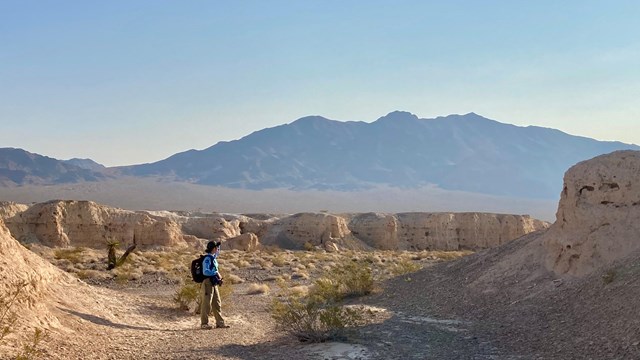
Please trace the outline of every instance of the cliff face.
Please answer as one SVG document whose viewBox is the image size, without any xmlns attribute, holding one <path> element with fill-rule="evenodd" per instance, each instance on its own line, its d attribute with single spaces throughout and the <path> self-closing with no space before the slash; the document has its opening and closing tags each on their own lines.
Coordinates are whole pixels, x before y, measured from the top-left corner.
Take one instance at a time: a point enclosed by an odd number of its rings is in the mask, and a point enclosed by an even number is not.
<svg viewBox="0 0 640 360">
<path fill-rule="evenodd" d="M 567 171 L 564 178 L 564 186 L 558 208 L 556 221 L 544 237 L 544 245 L 547 252 L 547 267 L 558 273 L 567 273 L 575 275 L 582 275 L 613 262 L 635 251 L 640 250 L 640 187 L 640 151 L 618 151 L 579 163 Z"/>
<path fill-rule="evenodd" d="M 440 250 L 481 249 L 497 246 L 531 232 L 548 228 L 548 223 L 533 219 L 526 215 L 510 215 L 479 213 L 411 213 L 389 214 L 376 214 L 370 213 L 355 216 L 349 223 L 349 227 L 356 238 L 360 239 L 372 247 L 387 250 Z"/>
<path fill-rule="evenodd" d="M 386 214 L 372 213 L 339 215 L 324 213 L 301 213 L 288 216 L 266 217 L 225 214 L 177 213 L 165 211 L 131 211 L 112 208 L 87 201 L 51 201 L 30 206 L 8 203 L 0 204 L 0 217 L 4 220 L 14 237 L 24 242 L 40 242 L 49 246 L 79 246 L 101 248 L 108 241 L 118 241 L 124 245 L 133 243 L 134 239 L 138 246 L 183 246 L 189 244 L 200 246 L 206 240 L 226 241 L 250 233 L 254 233 L 261 244 L 279 246 L 284 248 L 299 249 L 308 244 L 325 247 L 329 244 L 334 244 L 341 248 L 370 248 L 388 250 L 440 250 L 481 249 L 496 246 L 531 232 L 547 228 L 547 223 L 526 216 L 477 213 L 412 213 Z"/>
<path fill-rule="evenodd" d="M 109 241 L 117 241 L 124 245 L 135 242 L 140 246 L 178 246 L 186 244 L 183 234 L 177 223 L 169 218 L 143 213 L 111 208 L 88 201 L 51 201 L 31 206 L 25 211 L 4 219 L 14 238 L 24 242 L 32 242 L 36 241 L 48 246 L 58 246 L 63 247 L 70 246 L 103 247 Z"/>
</svg>

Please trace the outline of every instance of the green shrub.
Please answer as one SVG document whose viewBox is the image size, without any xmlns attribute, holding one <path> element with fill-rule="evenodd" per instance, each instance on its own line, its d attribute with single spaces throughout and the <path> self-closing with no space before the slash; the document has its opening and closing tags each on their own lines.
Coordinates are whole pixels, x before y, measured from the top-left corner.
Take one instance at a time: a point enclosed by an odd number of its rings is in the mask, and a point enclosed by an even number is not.
<svg viewBox="0 0 640 360">
<path fill-rule="evenodd" d="M 278 327 L 296 337 L 301 341 L 320 342 L 335 339 L 348 327 L 357 325 L 362 318 L 361 314 L 357 310 L 341 307 L 338 303 L 326 302 L 326 300 L 316 296 L 301 297 L 290 294 L 282 300 L 275 299 L 270 306 L 270 312 Z"/>
<path fill-rule="evenodd" d="M 178 289 L 176 291 L 174 295 L 173 300 L 177 303 L 179 308 L 183 310 L 189 310 L 193 305 L 198 309 L 200 308 L 201 298 L 201 284 L 192 282 L 183 285 Z"/>
<path fill-rule="evenodd" d="M 331 277 L 324 277 L 316 280 L 306 296 L 302 296 L 305 292 L 288 289 L 283 299 L 275 299 L 270 306 L 270 312 L 278 327 L 295 336 L 302 341 L 319 342 L 334 339 L 342 334 L 346 328 L 356 325 L 362 318 L 361 312 L 357 310 L 343 307 L 341 303 L 345 298 L 369 294 L 373 289 L 373 279 L 370 266 L 364 263 L 346 262 L 333 268 Z M 280 287 L 285 290 L 285 285 Z"/>
<path fill-rule="evenodd" d="M 357 297 L 370 294 L 374 288 L 374 282 L 371 267 L 369 263 L 356 261 L 348 261 L 338 265 L 332 270 L 331 281 L 336 283 L 338 287 L 338 291 L 342 298 Z"/>
</svg>

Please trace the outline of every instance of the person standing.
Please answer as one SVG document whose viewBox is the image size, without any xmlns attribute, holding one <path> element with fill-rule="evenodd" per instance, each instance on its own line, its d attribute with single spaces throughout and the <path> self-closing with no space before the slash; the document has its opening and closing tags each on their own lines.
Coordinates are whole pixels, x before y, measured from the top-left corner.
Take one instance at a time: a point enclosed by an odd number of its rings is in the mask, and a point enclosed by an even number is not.
<svg viewBox="0 0 640 360">
<path fill-rule="evenodd" d="M 229 328 L 221 314 L 221 300 L 219 288 L 223 284 L 223 280 L 218 269 L 217 257 L 219 256 L 221 242 L 209 241 L 205 249 L 206 254 L 203 260 L 203 273 L 206 277 L 201 286 L 202 301 L 201 302 L 201 329 L 210 329 L 214 328 L 209 323 L 209 313 L 213 305 L 213 312 L 216 322 L 216 328 Z"/>
</svg>

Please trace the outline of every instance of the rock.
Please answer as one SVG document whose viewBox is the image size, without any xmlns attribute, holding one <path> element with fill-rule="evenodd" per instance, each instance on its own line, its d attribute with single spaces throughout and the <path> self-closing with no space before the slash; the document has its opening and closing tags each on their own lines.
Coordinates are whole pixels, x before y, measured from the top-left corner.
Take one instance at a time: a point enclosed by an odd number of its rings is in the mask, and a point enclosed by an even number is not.
<svg viewBox="0 0 640 360">
<path fill-rule="evenodd" d="M 374 248 L 388 250 L 451 250 L 470 249 L 474 250 L 494 247 L 534 231 L 546 229 L 549 224 L 532 218 L 527 215 L 512 215 L 481 213 L 402 213 L 393 215 L 389 214 L 368 213 L 354 216 L 349 223 L 349 228 L 354 236 Z"/>
<path fill-rule="evenodd" d="M 274 222 L 269 228 L 267 232 L 261 240 L 264 245 L 277 245 L 285 248 L 302 249 L 306 243 L 316 246 L 321 245 L 328 241 L 332 241 L 338 243 L 346 242 L 353 239 L 345 218 L 326 213 L 301 213 L 285 217 Z"/>
<path fill-rule="evenodd" d="M 61 247 L 72 246 L 80 246 L 96 248 L 103 248 L 108 241 L 117 241 L 124 245 L 133 244 L 134 238 L 139 247 L 152 246 L 182 246 L 186 245 L 182 232 L 177 223 L 169 218 L 154 215 L 144 212 L 136 212 L 112 208 L 87 201 L 63 201 L 57 200 L 31 206 L 23 212 L 4 220 L 14 237 L 22 242 L 39 242 L 45 245 Z"/>
<path fill-rule="evenodd" d="M 230 249 L 246 251 L 253 251 L 257 250 L 260 246 L 258 236 L 253 233 L 246 233 L 229 239 L 224 242 L 224 246 Z"/>
<path fill-rule="evenodd" d="M 339 248 L 334 242 L 330 241 L 329 241 L 324 244 L 324 250 L 331 253 L 334 252 L 338 252 L 339 250 Z"/>
<path fill-rule="evenodd" d="M 29 207 L 28 205 L 20 204 L 12 202 L 8 202 L 0 201 L 0 219 L 5 219 L 10 218 L 14 216 L 27 210 Z"/>
<path fill-rule="evenodd" d="M 160 211 L 133 211 L 117 209 L 87 201 L 65 201 L 57 200 L 30 206 L 8 203 L 0 203 L 0 213 L 15 238 L 25 243 L 39 242 L 48 246 L 79 246 L 102 248 L 107 241 L 119 241 L 123 246 L 133 243 L 134 236 L 138 246 L 192 246 L 200 249 L 209 240 L 222 241 L 234 239 L 228 246 L 240 249 L 257 247 L 258 241 L 246 234 L 253 234 L 263 245 L 275 245 L 289 249 L 302 249 L 308 245 L 333 250 L 339 249 L 438 250 L 482 249 L 499 245 L 533 231 L 544 229 L 549 225 L 528 216 L 478 213 L 415 213 L 385 214 L 375 213 L 340 215 L 325 213 L 301 213 L 288 216 L 218 214 Z"/>
<path fill-rule="evenodd" d="M 564 178 L 564 185 L 556 217 L 556 221 L 542 239 L 547 252 L 546 267 L 559 274 L 584 275 L 609 264 L 635 251 L 640 249 L 640 151 L 617 151 L 576 164 L 567 171 Z"/>
</svg>

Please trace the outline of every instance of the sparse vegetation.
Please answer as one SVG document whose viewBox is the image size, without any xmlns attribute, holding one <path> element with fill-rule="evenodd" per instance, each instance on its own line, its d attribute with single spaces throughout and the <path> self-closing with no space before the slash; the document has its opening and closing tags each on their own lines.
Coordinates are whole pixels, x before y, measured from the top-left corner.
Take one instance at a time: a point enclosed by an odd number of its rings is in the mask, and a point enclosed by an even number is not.
<svg viewBox="0 0 640 360">
<path fill-rule="evenodd" d="M 179 287 L 176 291 L 174 295 L 173 300 L 177 303 L 179 308 L 183 310 L 188 310 L 193 307 L 199 309 L 201 301 L 200 298 L 201 288 L 201 284 L 192 282 L 183 284 L 180 288 Z"/>
<path fill-rule="evenodd" d="M 76 247 L 74 248 L 62 248 L 54 250 L 54 258 L 58 260 L 68 260 L 70 263 L 75 264 L 81 263 L 83 260 L 83 253 L 86 249 L 82 247 Z"/>
<path fill-rule="evenodd" d="M 617 277 L 617 273 L 616 270 L 612 269 L 611 269 L 607 271 L 602 275 L 602 277 L 603 283 L 606 285 L 612 283 L 615 279 Z"/>
<path fill-rule="evenodd" d="M 304 243 L 303 247 L 305 251 L 315 251 L 316 249 L 316 248 L 312 243 L 307 241 L 307 242 Z"/>
<path fill-rule="evenodd" d="M 189 281 L 188 281 L 179 287 L 174 294 L 173 300 L 177 304 L 179 309 L 187 311 L 190 310 L 199 315 L 202 300 L 201 291 L 201 284 Z M 234 289 L 232 285 L 226 283 L 222 286 L 219 286 L 218 288 L 223 306 L 228 309 L 233 306 L 229 300 L 234 292 Z"/>
<path fill-rule="evenodd" d="M 280 253 L 271 259 L 271 261 L 274 266 L 281 267 L 285 265 L 287 261 L 286 260 L 282 253 Z"/>
<path fill-rule="evenodd" d="M 277 299 L 273 301 L 270 307 L 271 314 L 277 325 L 282 329 L 297 337 L 300 341 L 319 342 L 334 339 L 342 334 L 345 329 L 355 325 L 362 320 L 362 313 L 355 309 L 343 307 L 340 302 L 345 296 L 345 282 L 327 278 L 322 278 L 317 280 L 311 290 L 305 287 L 293 287 L 287 290 L 283 299 Z M 285 288 L 284 280 L 278 284 L 281 288 Z M 353 284 L 350 280 L 346 284 Z"/>
<path fill-rule="evenodd" d="M 374 288 L 374 283 L 372 271 L 370 264 L 360 261 L 347 261 L 335 267 L 332 271 L 332 277 L 330 281 L 335 283 L 338 289 L 341 298 L 356 297 L 370 294 Z"/>
<path fill-rule="evenodd" d="M 247 294 L 253 295 L 262 294 L 268 293 L 270 289 L 268 285 L 266 284 L 257 284 L 253 283 L 255 284 L 250 284 L 247 291 Z"/>
<path fill-rule="evenodd" d="M 14 331 L 13 327 L 17 321 L 18 317 L 13 308 L 16 303 L 24 299 L 24 290 L 29 284 L 27 281 L 10 283 L 9 290 L 6 294 L 0 294 L 0 346 L 6 337 Z M 32 337 L 29 341 L 23 344 L 21 352 L 16 356 L 16 360 L 26 360 L 35 359 L 38 353 L 38 348 L 46 334 L 42 329 L 36 328 Z"/>
<path fill-rule="evenodd" d="M 410 260 L 405 259 L 401 259 L 392 266 L 391 271 L 393 275 L 398 276 L 418 271 L 423 267 Z"/>
</svg>

